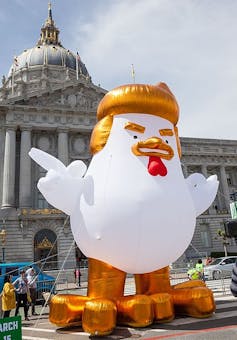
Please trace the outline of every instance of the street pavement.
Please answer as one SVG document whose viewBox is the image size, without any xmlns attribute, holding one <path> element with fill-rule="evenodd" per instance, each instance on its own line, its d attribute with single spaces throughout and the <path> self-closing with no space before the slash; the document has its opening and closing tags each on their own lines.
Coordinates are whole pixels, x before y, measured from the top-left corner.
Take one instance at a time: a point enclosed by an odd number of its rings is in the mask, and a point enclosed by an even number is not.
<svg viewBox="0 0 237 340">
<path fill-rule="evenodd" d="M 152 325 L 146 328 L 117 327 L 112 334 L 106 337 L 101 337 L 97 339 L 115 340 L 120 339 L 144 339 L 148 340 L 163 339 L 182 340 L 180 339 L 221 340 L 225 339 L 228 340 L 237 339 L 237 299 L 230 295 L 215 296 L 216 303 L 217 307 L 216 312 L 213 316 L 207 319 L 198 319 L 187 317 L 178 317 L 170 323 Z M 23 340 L 52 340 L 56 339 L 71 340 L 84 340 L 91 339 L 90 334 L 84 333 L 81 327 L 67 328 L 58 328 L 50 323 L 49 324 L 48 317 L 49 308 L 47 307 L 43 309 L 41 306 L 37 306 L 37 312 L 42 314 L 38 316 L 30 316 L 30 321 L 27 322 L 23 321 L 22 324 Z M 83 295 L 87 287 L 82 287 L 81 289 L 77 289 L 77 293 Z"/>
</svg>

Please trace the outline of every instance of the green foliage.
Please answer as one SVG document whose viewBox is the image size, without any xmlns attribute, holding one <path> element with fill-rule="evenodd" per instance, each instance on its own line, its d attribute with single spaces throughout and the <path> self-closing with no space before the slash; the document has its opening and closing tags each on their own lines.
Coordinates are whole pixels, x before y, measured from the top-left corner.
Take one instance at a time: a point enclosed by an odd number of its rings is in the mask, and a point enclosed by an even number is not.
<svg viewBox="0 0 237 340">
<path fill-rule="evenodd" d="M 226 234 L 226 232 L 222 229 L 218 229 L 217 231 L 217 235 L 219 235 L 215 238 L 218 239 L 216 238 L 221 238 L 224 249 L 224 255 L 225 257 L 228 256 L 227 247 L 229 244 L 229 238 Z"/>
<path fill-rule="evenodd" d="M 224 230 L 222 229 L 218 229 L 217 231 L 217 235 L 223 239 L 224 240 L 226 240 L 228 238 Z"/>
<path fill-rule="evenodd" d="M 229 239 L 230 239 L 226 234 L 226 232 L 222 229 L 218 229 L 217 231 L 217 235 L 218 235 L 215 239 L 221 238 L 222 240 L 223 245 L 229 245 Z"/>
</svg>

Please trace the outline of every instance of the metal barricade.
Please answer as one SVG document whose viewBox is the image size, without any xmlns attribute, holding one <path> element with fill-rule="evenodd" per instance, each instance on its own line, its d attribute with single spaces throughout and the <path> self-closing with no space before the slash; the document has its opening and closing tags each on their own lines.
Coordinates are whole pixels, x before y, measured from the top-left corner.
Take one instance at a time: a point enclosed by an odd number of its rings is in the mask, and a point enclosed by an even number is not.
<svg viewBox="0 0 237 340">
<path fill-rule="evenodd" d="M 50 294 L 55 294 L 55 280 L 48 280 L 44 281 L 37 281 L 37 301 L 41 301 L 40 302 L 44 300 L 43 293 L 48 292 L 52 293 Z"/>
<path fill-rule="evenodd" d="M 73 274 L 74 269 L 69 269 L 60 271 L 56 271 L 49 273 L 54 276 L 56 281 L 55 286 L 55 291 L 58 292 L 62 291 L 67 292 L 73 289 L 77 289 L 80 295 L 82 290 L 86 290 L 87 286 L 87 268 L 82 268 L 81 271 L 82 274 L 81 279 L 82 287 L 78 288 L 75 283 L 74 272 Z M 212 290 L 215 296 L 231 295 L 230 288 L 230 278 L 220 277 L 220 280 L 205 280 L 206 286 Z M 189 268 L 179 268 L 175 269 L 170 269 L 170 281 L 171 285 L 175 285 L 189 280 L 187 273 Z M 135 284 L 133 275 L 128 274 L 126 279 L 125 286 L 125 295 L 135 294 Z M 46 286 L 42 284 L 42 291 L 49 291 L 47 283 L 45 282 Z M 83 291 L 83 295 L 87 293 Z"/>
</svg>

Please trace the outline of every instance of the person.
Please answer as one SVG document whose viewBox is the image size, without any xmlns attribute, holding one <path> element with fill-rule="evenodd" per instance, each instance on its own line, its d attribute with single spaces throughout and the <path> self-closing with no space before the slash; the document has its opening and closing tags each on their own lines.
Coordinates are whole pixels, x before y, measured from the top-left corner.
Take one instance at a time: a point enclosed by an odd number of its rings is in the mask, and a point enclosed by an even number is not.
<svg viewBox="0 0 237 340">
<path fill-rule="evenodd" d="M 231 279 L 230 290 L 233 296 L 236 297 L 237 297 L 237 264 L 235 261 L 235 263 L 232 270 L 232 275 Z"/>
<path fill-rule="evenodd" d="M 210 257 L 207 257 L 206 261 L 206 265 L 207 267 L 210 263 L 211 265 L 211 262 L 214 260 Z"/>
<path fill-rule="evenodd" d="M 30 295 L 28 283 L 24 270 L 21 270 L 20 273 L 20 277 L 17 278 L 13 283 L 13 285 L 17 287 L 16 292 L 17 293 L 16 296 L 17 303 L 15 312 L 15 316 L 19 315 L 18 314 L 18 312 L 22 302 L 24 310 L 24 314 L 26 322 L 27 321 L 29 321 L 28 314 L 28 296 Z"/>
<path fill-rule="evenodd" d="M 2 298 L 2 302 L 3 318 L 9 317 L 10 315 L 11 310 L 16 308 L 16 301 L 15 288 L 13 284 L 12 283 L 12 275 L 6 275 L 4 279 L 4 284 L 3 289 L 1 294 Z"/>
<path fill-rule="evenodd" d="M 29 288 L 30 295 L 31 299 L 31 309 L 32 315 L 37 315 L 36 311 L 35 313 L 35 308 L 37 296 L 37 280 L 38 278 L 33 267 L 31 267 L 29 271 L 29 268 L 26 272 L 26 276 Z"/>
<path fill-rule="evenodd" d="M 75 282 L 76 285 L 81 286 L 80 282 L 81 278 L 81 273 L 79 268 L 75 268 L 74 272 Z"/>
<path fill-rule="evenodd" d="M 76 278 L 76 267 L 74 270 L 74 283 L 76 284 L 77 283 Z"/>
<path fill-rule="evenodd" d="M 29 267 L 25 272 L 26 278 L 32 270 L 33 268 L 32 264 L 30 267 L 29 265 Z"/>
<path fill-rule="evenodd" d="M 187 274 L 188 274 L 189 281 L 190 280 L 196 280 L 200 279 L 199 273 L 196 268 L 192 268 L 190 269 L 189 269 Z"/>
<path fill-rule="evenodd" d="M 195 267 L 197 271 L 199 274 L 199 279 L 203 280 L 204 282 L 204 266 L 202 260 L 203 259 L 199 259 L 198 262 L 197 262 Z"/>
</svg>

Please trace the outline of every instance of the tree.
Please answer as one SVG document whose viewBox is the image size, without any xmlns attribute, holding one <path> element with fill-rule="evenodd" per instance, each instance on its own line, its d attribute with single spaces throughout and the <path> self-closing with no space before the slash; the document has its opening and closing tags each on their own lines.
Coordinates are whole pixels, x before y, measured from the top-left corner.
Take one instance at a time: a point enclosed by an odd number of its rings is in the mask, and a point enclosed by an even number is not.
<svg viewBox="0 0 237 340">
<path fill-rule="evenodd" d="M 222 229 L 218 229 L 217 232 L 218 237 L 222 239 L 222 243 L 224 248 L 225 257 L 228 256 L 227 247 L 229 244 L 229 240 L 228 242 L 229 237 L 227 236 L 225 231 Z"/>
</svg>

